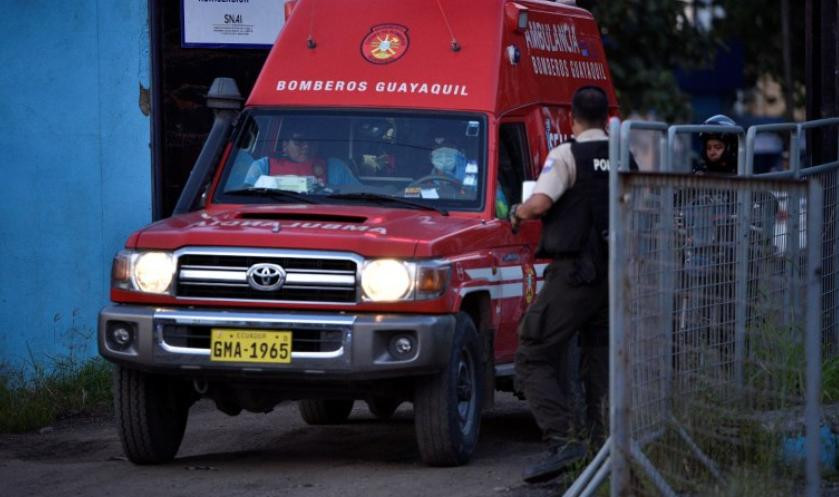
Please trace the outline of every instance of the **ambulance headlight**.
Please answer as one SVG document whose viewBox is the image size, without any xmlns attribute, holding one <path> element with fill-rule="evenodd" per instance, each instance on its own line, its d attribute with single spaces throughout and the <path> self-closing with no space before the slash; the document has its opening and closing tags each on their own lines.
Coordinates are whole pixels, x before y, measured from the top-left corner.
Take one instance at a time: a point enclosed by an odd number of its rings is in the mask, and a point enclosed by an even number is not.
<svg viewBox="0 0 839 497">
<path fill-rule="evenodd" d="M 412 276 L 409 266 L 401 261 L 393 259 L 381 259 L 370 261 L 364 265 L 361 274 L 361 287 L 367 300 L 378 302 L 395 301 L 401 300 L 407 296 L 411 290 Z"/>
<path fill-rule="evenodd" d="M 432 299 L 441 296 L 446 290 L 450 277 L 450 265 L 436 261 L 426 261 L 418 262 L 393 259 L 379 259 L 366 262 L 362 267 L 361 278 L 362 300 L 376 302 L 389 302 Z"/>
<path fill-rule="evenodd" d="M 158 294 L 170 294 L 176 268 L 175 260 L 172 253 L 159 251 L 140 251 L 124 250 L 117 254 L 113 261 L 112 272 L 112 287 L 120 289 Z"/>
</svg>

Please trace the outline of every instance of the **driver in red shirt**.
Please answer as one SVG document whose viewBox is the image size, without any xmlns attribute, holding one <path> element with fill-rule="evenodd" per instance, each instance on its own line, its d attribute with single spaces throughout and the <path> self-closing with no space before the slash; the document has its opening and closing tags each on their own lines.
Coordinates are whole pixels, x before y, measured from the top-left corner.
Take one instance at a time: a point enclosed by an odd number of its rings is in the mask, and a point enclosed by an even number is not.
<svg viewBox="0 0 839 497">
<path fill-rule="evenodd" d="M 278 158 L 273 157 L 269 158 L 269 174 L 273 176 L 282 175 L 314 176 L 322 185 L 326 183 L 326 162 L 317 155 L 316 146 L 302 131 L 295 131 L 289 133 L 281 142 L 281 148 L 282 156 Z"/>
</svg>

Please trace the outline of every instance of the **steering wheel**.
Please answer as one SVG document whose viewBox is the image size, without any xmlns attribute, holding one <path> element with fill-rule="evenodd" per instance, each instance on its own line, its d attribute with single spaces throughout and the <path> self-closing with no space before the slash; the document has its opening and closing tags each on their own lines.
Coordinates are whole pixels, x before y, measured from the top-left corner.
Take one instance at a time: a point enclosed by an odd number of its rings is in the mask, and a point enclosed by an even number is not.
<svg viewBox="0 0 839 497">
<path fill-rule="evenodd" d="M 441 175 L 433 174 L 422 177 L 411 182 L 406 188 L 418 187 L 428 182 L 436 182 L 440 181 L 448 184 L 456 190 L 459 190 L 461 186 L 461 181 L 451 176 L 445 175 Z"/>
</svg>

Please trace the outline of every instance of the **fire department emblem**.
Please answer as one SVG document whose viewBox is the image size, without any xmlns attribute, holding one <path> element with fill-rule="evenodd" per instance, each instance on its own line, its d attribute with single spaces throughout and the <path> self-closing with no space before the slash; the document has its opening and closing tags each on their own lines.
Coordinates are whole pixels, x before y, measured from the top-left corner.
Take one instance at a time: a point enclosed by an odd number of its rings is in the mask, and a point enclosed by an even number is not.
<svg viewBox="0 0 839 497">
<path fill-rule="evenodd" d="M 367 61 L 376 64 L 385 64 L 394 62 L 403 56 L 407 50 L 409 45 L 409 40 L 407 34 L 408 29 L 403 26 L 394 24 L 375 25 L 363 40 L 361 47 L 362 54 Z"/>
</svg>

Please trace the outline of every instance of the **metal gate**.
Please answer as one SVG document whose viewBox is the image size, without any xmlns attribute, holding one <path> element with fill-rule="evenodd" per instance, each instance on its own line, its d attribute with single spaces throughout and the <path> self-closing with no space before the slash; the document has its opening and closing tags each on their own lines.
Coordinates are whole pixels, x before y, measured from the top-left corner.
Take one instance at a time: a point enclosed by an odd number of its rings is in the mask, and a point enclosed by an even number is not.
<svg viewBox="0 0 839 497">
<path fill-rule="evenodd" d="M 679 132 L 702 132 L 706 126 L 667 127 L 664 123 L 625 122 L 621 128 L 614 120 L 610 128 L 612 138 L 610 288 L 611 317 L 610 439 L 565 495 L 589 495 L 611 474 L 611 495 L 819 495 L 819 446 L 821 361 L 806 360 L 836 349 L 834 318 L 821 312 L 822 305 L 835 309 L 836 291 L 828 291 L 824 278 L 833 278 L 837 251 L 832 242 L 837 222 L 835 180 L 838 163 L 790 174 L 751 178 L 746 158 L 754 133 L 741 133 L 740 177 L 697 176 L 664 172 L 617 172 L 628 161 L 629 133 L 634 129 L 660 133 L 657 149 L 659 169 L 672 172 L 673 139 Z M 822 183 L 827 183 L 830 201 L 823 201 Z M 792 211 L 782 222 L 777 213 L 782 210 Z"/>
</svg>

